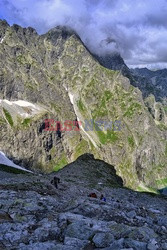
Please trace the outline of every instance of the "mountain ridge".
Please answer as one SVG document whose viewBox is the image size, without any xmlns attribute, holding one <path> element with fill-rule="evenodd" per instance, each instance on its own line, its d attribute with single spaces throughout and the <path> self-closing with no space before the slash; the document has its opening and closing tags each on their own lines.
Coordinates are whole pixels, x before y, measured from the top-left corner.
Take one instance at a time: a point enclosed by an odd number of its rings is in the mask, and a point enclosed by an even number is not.
<svg viewBox="0 0 167 250">
<path fill-rule="evenodd" d="M 47 34 L 40 36 L 31 28 L 24 29 L 19 26 L 5 26 L 7 30 L 1 29 L 5 37 L 0 46 L 0 99 L 6 99 L 10 101 L 22 100 L 45 107 L 46 112 L 27 121 L 18 115 L 14 120 L 13 110 L 0 106 L 1 116 L 1 128 L 0 149 L 16 163 L 36 169 L 40 168 L 45 171 L 50 171 L 61 168 L 85 153 L 93 153 L 96 157 L 116 166 L 117 172 L 123 179 L 125 185 L 136 189 L 141 185 L 158 187 L 157 180 L 166 178 L 165 164 L 166 160 L 166 126 L 165 113 L 163 119 L 159 120 L 158 115 L 154 117 L 146 105 L 140 90 L 131 85 L 131 81 L 135 85 L 135 78 L 131 75 L 129 80 L 121 70 L 112 70 L 101 66 L 97 60 L 83 44 L 79 38 L 73 33 L 63 34 L 60 28 L 49 31 Z M 56 131 L 44 131 L 44 120 L 53 119 L 62 122 L 66 120 L 74 121 L 77 119 L 82 121 L 84 126 L 84 120 L 100 120 L 113 122 L 117 120 L 122 122 L 121 131 L 114 131 L 113 125 L 111 131 L 86 131 L 81 127 L 79 133 L 72 131 L 63 134 L 61 139 L 57 137 Z M 125 62 L 117 55 L 113 55 L 118 57 L 119 66 Z M 157 113 L 162 109 L 153 102 Z M 126 65 L 125 74 L 130 72 Z"/>
</svg>

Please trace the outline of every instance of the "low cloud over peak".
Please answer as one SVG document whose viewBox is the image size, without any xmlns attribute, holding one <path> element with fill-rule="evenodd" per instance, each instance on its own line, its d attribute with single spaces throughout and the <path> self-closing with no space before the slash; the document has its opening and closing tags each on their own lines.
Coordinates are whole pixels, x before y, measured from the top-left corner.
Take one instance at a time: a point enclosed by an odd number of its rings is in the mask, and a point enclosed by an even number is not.
<svg viewBox="0 0 167 250">
<path fill-rule="evenodd" d="M 0 18 L 5 19 L 11 24 L 16 23 L 22 26 L 31 26 L 37 30 L 41 34 L 58 25 L 69 26 L 77 32 L 83 41 L 89 48 L 93 52 L 99 54 L 109 53 L 113 51 L 119 51 L 126 62 L 131 67 L 143 66 L 158 67 L 163 67 L 167 66 L 167 24 L 166 20 L 167 10 L 167 0 L 110 0 L 35 0 L 37 1 L 29 0 L 1 0 L 0 5 Z"/>
</svg>

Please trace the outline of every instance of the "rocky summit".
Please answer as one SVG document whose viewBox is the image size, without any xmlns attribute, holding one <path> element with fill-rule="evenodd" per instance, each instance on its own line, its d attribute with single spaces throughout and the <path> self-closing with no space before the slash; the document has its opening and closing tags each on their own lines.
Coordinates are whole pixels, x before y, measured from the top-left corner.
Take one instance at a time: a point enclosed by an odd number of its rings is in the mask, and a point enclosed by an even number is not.
<svg viewBox="0 0 167 250">
<path fill-rule="evenodd" d="M 154 92 L 146 91 L 148 79 L 135 74 L 128 69 L 120 55 L 116 54 L 103 55 L 94 55 L 85 46 L 77 34 L 68 28 L 59 26 L 42 35 L 38 35 L 32 27 L 24 28 L 17 25 L 10 26 L 6 21 L 0 21 L 0 145 L 0 150 L 11 160 L 16 164 L 35 171 L 49 172 L 60 169 L 72 162 L 85 153 L 92 153 L 96 158 L 115 166 L 117 174 L 122 178 L 125 186 L 138 190 L 146 188 L 163 188 L 167 182 L 166 168 L 167 160 L 167 124 L 165 100 L 161 90 L 159 97 L 154 96 Z M 67 122 L 81 121 L 81 125 L 78 132 L 75 126 L 71 131 L 62 131 L 61 135 L 54 131 L 45 131 L 45 122 L 48 118 L 62 123 Z M 89 126 L 92 121 L 93 129 Z"/>
<path fill-rule="evenodd" d="M 163 196 L 144 193 L 139 193 L 123 187 L 123 182 L 121 178 L 117 176 L 114 167 L 103 161 L 94 159 L 93 155 L 87 154 L 81 156 L 75 161 L 56 173 L 46 174 L 20 174 L 8 173 L 4 171 L 0 172 L 0 241 L 0 249 L 39 250 L 77 250 L 82 249 L 88 250 L 95 249 L 118 250 L 124 249 L 145 250 L 163 250 L 167 249 L 167 199 Z M 52 181 L 55 176 L 60 179 L 57 189 Z M 100 199 L 102 193 L 105 199 Z"/>
</svg>

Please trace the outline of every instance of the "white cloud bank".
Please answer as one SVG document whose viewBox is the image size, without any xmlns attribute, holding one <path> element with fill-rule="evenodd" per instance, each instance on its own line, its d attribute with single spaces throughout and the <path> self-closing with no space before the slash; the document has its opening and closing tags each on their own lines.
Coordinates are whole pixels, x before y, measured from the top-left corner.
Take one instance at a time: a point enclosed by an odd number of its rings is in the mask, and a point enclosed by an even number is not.
<svg viewBox="0 0 167 250">
<path fill-rule="evenodd" d="M 38 33 L 45 33 L 50 29 L 58 25 L 66 25 L 71 27 L 77 31 L 81 38 L 91 51 L 95 51 L 100 54 L 115 50 L 119 51 L 129 66 L 135 66 L 140 65 L 158 67 L 167 67 L 167 23 L 166 19 L 167 13 L 167 0 L 97 0 L 23 0 L 1 0 L 0 7 L 0 18 L 6 19 L 11 24 L 16 23 L 25 26 L 31 26 L 37 29 Z"/>
</svg>

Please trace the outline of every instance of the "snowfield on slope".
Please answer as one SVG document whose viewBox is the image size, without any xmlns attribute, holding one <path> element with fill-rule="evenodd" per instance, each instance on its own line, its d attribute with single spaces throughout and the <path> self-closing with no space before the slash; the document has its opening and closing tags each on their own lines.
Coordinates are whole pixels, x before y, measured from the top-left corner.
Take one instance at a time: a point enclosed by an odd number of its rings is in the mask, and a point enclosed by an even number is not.
<svg viewBox="0 0 167 250">
<path fill-rule="evenodd" d="M 31 117 L 44 111 L 44 108 L 40 107 L 37 105 L 23 100 L 11 101 L 4 99 L 0 99 L 0 105 L 4 108 L 8 108 L 14 112 L 14 113 L 18 114 L 24 118 L 26 118 Z"/>
<path fill-rule="evenodd" d="M 84 129 L 82 125 L 80 125 L 80 127 L 85 135 L 88 137 L 96 149 L 98 147 L 96 143 L 93 139 Z M 74 95 L 69 92 L 68 92 L 71 103 L 73 105 L 75 113 L 76 113 L 77 118 L 78 122 L 80 120 L 78 116 L 77 115 L 77 110 L 75 106 L 74 99 Z"/>
<path fill-rule="evenodd" d="M 5 154 L 1 151 L 0 152 L 0 164 L 12 167 L 16 169 L 17 169 L 27 172 L 32 173 L 32 171 L 30 171 L 24 168 L 19 166 L 19 165 L 14 164 L 12 161 L 7 158 Z"/>
</svg>

